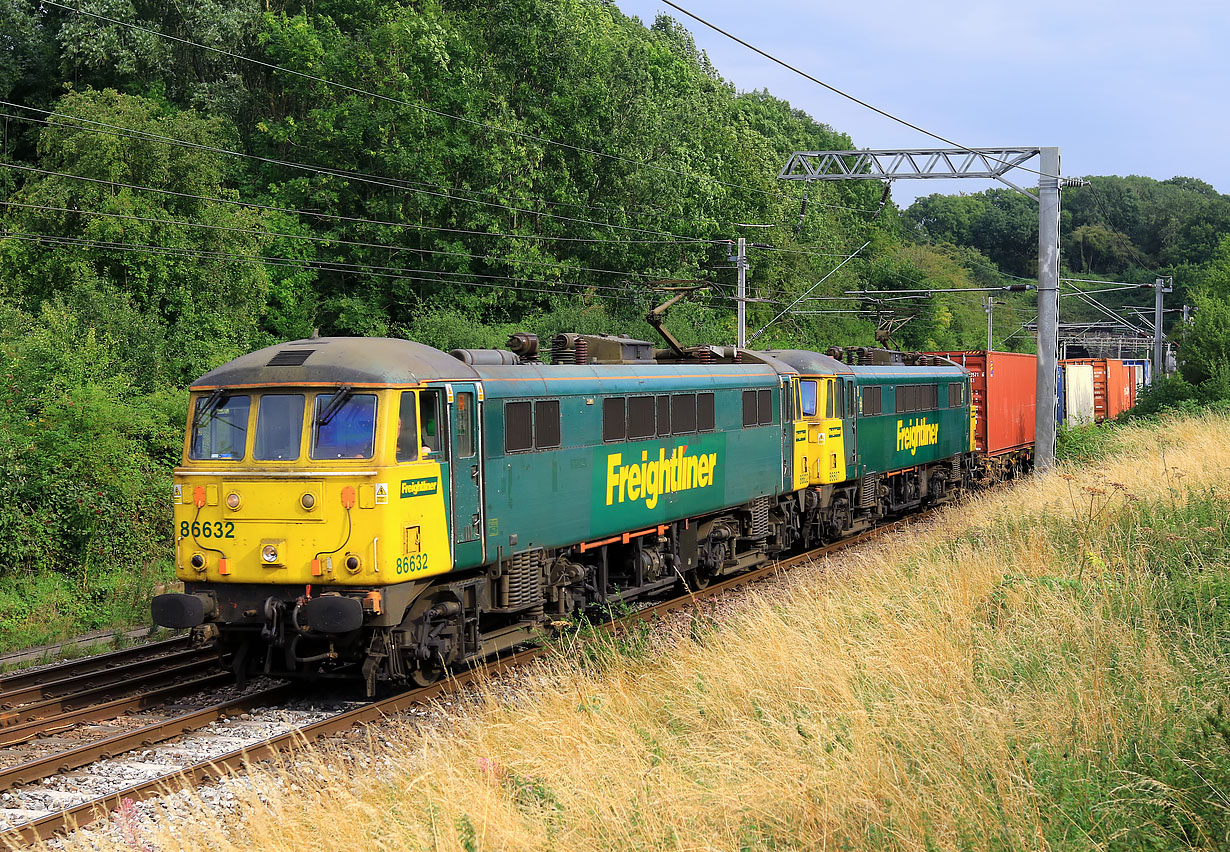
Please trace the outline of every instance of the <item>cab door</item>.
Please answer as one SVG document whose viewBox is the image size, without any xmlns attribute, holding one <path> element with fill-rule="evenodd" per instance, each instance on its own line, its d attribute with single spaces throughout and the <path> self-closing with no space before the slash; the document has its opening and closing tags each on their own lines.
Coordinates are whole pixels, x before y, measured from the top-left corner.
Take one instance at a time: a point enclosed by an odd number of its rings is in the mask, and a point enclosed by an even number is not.
<svg viewBox="0 0 1230 852">
<path fill-rule="evenodd" d="M 802 417 L 799 377 L 790 377 L 788 384 L 783 384 L 783 401 L 788 400 L 788 407 L 784 404 L 782 408 L 784 456 L 789 474 L 787 478 L 787 487 L 793 491 L 808 487 L 808 463 L 807 446 L 808 432 L 807 423 Z M 787 411 L 790 416 L 786 417 Z"/>
<path fill-rule="evenodd" d="M 858 471 L 859 461 L 857 449 L 857 429 L 858 397 L 854 378 L 840 378 L 844 388 L 844 413 L 842 417 L 844 428 L 844 443 L 846 472 L 845 479 L 851 479 L 856 478 L 860 475 Z"/>
<path fill-rule="evenodd" d="M 822 427 L 825 434 L 825 451 L 822 460 L 822 468 L 825 472 L 824 482 L 828 484 L 845 481 L 845 470 L 846 458 L 844 448 L 844 388 L 840 378 L 830 377 L 822 380 L 824 400 L 824 417 Z"/>
<path fill-rule="evenodd" d="M 485 560 L 485 541 L 481 533 L 484 524 L 482 490 L 480 413 L 481 399 L 480 389 L 475 383 L 452 383 L 449 388 L 449 430 L 452 471 L 451 525 L 455 555 L 455 567 L 460 568 L 482 565 Z"/>
<path fill-rule="evenodd" d="M 845 452 L 843 448 L 843 421 L 839 398 L 841 394 L 839 382 L 835 377 L 805 377 L 800 380 L 802 411 L 807 431 L 806 449 L 808 478 L 811 485 L 829 484 L 845 480 Z"/>
</svg>

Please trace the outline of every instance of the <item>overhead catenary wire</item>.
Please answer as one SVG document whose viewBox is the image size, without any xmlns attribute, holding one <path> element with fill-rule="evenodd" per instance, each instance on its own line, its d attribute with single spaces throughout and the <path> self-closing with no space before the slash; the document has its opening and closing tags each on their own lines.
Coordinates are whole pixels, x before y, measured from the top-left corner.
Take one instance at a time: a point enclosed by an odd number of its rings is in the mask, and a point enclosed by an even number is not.
<svg viewBox="0 0 1230 852">
<path fill-rule="evenodd" d="M 612 160 L 639 168 L 646 168 L 694 180 L 701 180 L 700 176 L 656 164 L 639 162 L 633 159 L 555 140 L 533 134 L 501 127 L 475 119 L 453 114 L 401 98 L 370 91 L 312 74 L 239 54 L 217 47 L 204 44 L 77 7 L 68 6 L 51 0 L 41 0 L 44 5 L 147 33 L 153 36 L 211 52 L 228 58 L 326 85 L 354 94 L 415 109 L 442 118 L 453 120 L 538 143 L 551 145 L 581 153 Z M 708 178 L 703 178 L 725 187 L 750 191 L 776 197 L 787 197 L 781 193 L 756 187 Z"/>
<path fill-rule="evenodd" d="M 712 30 L 792 72 L 838 95 L 891 120 L 939 141 L 966 151 L 972 150 L 969 147 L 944 136 L 935 133 L 891 113 L 834 86 L 761 49 L 679 5 L 671 0 L 661 0 L 667 5 L 686 15 Z M 1047 173 L 1017 164 L 1016 168 L 1044 177 L 1062 180 L 1061 176 Z M 988 155 L 988 159 L 1007 165 L 1006 161 Z"/>
<path fill-rule="evenodd" d="M 1077 289 L 1075 294 L 1084 301 L 1102 313 L 1110 317 L 1124 327 L 1139 332 L 1145 332 L 1138 326 L 1133 325 L 1110 309 L 1100 304 L 1089 294 Z"/>
<path fill-rule="evenodd" d="M 732 189 L 741 189 L 779 199 L 792 198 L 781 192 L 695 174 L 656 164 L 644 162 L 524 132 L 502 127 L 483 121 L 438 110 L 420 103 L 367 90 L 294 69 L 288 68 L 187 39 L 76 7 L 71 7 L 49 0 L 45 0 L 45 5 L 139 31 L 164 39 L 218 54 L 267 69 L 314 81 L 352 93 L 412 108 L 438 117 L 457 121 L 500 133 L 626 164 L 638 168 L 644 168 L 693 180 L 710 182 Z M 851 207 L 820 202 L 812 202 L 813 206 L 878 214 L 878 210 Z"/>
<path fill-rule="evenodd" d="M 1095 202 L 1105 221 L 1106 226 L 1117 236 L 1122 244 L 1128 251 L 1139 267 L 1152 274 L 1156 277 L 1166 277 L 1146 264 L 1137 252 L 1130 239 L 1124 234 L 1113 227 L 1109 213 L 1105 204 L 1093 181 L 1089 177 L 1087 185 Z"/>
<path fill-rule="evenodd" d="M 754 333 L 748 340 L 749 344 L 762 334 L 768 328 L 785 315 L 802 300 L 848 263 L 872 242 L 868 240 L 838 264 L 822 278 L 814 284 L 801 296 L 780 312 L 771 320 Z"/>
<path fill-rule="evenodd" d="M 680 238 L 680 235 L 654 229 L 640 228 L 568 216 L 481 200 L 456 196 L 449 193 L 415 187 L 404 182 L 392 183 L 385 179 L 368 177 L 354 172 L 347 172 L 302 164 L 195 143 L 184 142 L 167 137 L 161 137 L 141 131 L 130 131 L 131 138 L 146 138 L 152 141 L 167 142 L 181 142 L 185 147 L 238 157 L 251 159 L 288 168 L 293 168 L 325 176 L 339 177 L 388 189 L 397 189 L 433 197 L 565 222 L 607 228 L 618 231 L 663 237 Z"/>
<path fill-rule="evenodd" d="M 497 238 L 524 239 L 565 242 L 612 244 L 716 245 L 726 241 L 713 239 L 677 237 L 673 239 L 614 239 L 492 232 L 399 222 L 341 215 L 248 201 L 203 195 L 83 176 L 1 161 L 0 167 L 48 176 L 58 177 L 112 187 L 259 210 L 365 225 L 391 227 L 417 231 L 427 231 Z"/>
</svg>

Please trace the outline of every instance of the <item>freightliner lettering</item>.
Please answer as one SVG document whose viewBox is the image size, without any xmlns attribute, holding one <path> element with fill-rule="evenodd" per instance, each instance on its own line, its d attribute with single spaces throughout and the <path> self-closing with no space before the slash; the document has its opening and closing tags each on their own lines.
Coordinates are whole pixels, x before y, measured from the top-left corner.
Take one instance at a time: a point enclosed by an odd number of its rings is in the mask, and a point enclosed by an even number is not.
<svg viewBox="0 0 1230 852">
<path fill-rule="evenodd" d="M 662 495 L 707 487 L 713 483 L 717 464 L 717 453 L 687 456 L 687 445 L 674 448 L 668 457 L 664 448 L 658 448 L 658 459 L 650 460 L 648 451 L 642 451 L 640 463 L 623 464 L 623 454 L 617 453 L 607 455 L 606 505 L 643 500 L 647 508 L 653 509 Z"/>
<path fill-rule="evenodd" d="M 904 425 L 902 420 L 897 420 L 896 433 L 896 447 L 897 451 L 909 450 L 910 454 L 914 455 L 918 448 L 938 444 L 939 424 L 928 424 L 925 417 L 909 420 L 909 425 Z"/>
</svg>

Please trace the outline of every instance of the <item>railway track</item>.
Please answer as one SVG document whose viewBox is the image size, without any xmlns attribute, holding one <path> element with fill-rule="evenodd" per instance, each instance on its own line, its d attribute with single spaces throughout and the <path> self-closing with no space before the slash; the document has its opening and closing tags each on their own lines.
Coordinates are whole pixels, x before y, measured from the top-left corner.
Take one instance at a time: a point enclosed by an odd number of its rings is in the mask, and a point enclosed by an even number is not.
<svg viewBox="0 0 1230 852">
<path fill-rule="evenodd" d="M 192 647 L 185 638 L 145 647 L 138 652 L 132 649 L 68 663 L 33 672 L 24 672 L 0 680 L 0 747 L 14 746 L 85 723 L 103 721 L 155 706 L 180 696 L 232 681 L 230 673 L 219 670 L 217 652 L 210 646 Z"/>
<path fill-rule="evenodd" d="M 28 664 L 43 665 L 49 663 L 56 658 L 68 653 L 89 652 L 120 641 L 129 641 L 143 643 L 118 653 L 131 653 L 158 643 L 148 641 L 151 634 L 166 632 L 157 628 L 141 627 L 117 633 L 113 630 L 98 631 L 82 635 L 64 642 L 28 648 L 0 655 L 0 671 L 22 667 Z M 188 636 L 184 634 L 180 639 L 186 641 Z M 84 659 L 96 659 L 95 654 Z"/>
<path fill-rule="evenodd" d="M 143 660 L 190 647 L 190 637 L 186 634 L 179 637 L 32 669 L 22 670 L 0 675 L 0 706 L 10 706 L 9 694 L 75 677 L 82 677 L 119 668 Z"/>
<path fill-rule="evenodd" d="M 194 646 L 184 637 L 0 677 L 0 795 L 15 788 L 128 751 L 175 738 L 225 717 L 284 700 L 290 692 L 286 685 L 189 708 L 176 705 L 194 694 L 217 690 L 234 683 L 233 675 L 219 668 L 217 650 L 210 646 Z M 9 815 L 0 807 L 0 820 Z"/>
<path fill-rule="evenodd" d="M 88 825 L 121 806 L 125 799 L 137 801 L 211 781 L 240 770 L 247 763 L 265 760 L 293 747 L 345 732 L 358 725 L 371 724 L 410 708 L 456 692 L 481 679 L 498 677 L 549 652 L 550 645 L 531 648 L 458 674 L 436 684 L 363 705 L 286 732 L 69 807 L 55 813 L 15 825 L 0 838 L 11 845 L 29 844 Z M 277 702 L 291 694 L 291 684 L 282 684 L 239 698 L 209 706 L 65 752 L 0 770 L 0 792 L 151 743 L 161 742 L 255 707 Z M 926 517 L 927 511 L 769 565 L 601 624 L 600 629 L 607 630 L 681 610 L 755 582 L 776 573 L 860 544 L 884 533 Z M 0 744 L 5 730 L 0 729 Z"/>
</svg>

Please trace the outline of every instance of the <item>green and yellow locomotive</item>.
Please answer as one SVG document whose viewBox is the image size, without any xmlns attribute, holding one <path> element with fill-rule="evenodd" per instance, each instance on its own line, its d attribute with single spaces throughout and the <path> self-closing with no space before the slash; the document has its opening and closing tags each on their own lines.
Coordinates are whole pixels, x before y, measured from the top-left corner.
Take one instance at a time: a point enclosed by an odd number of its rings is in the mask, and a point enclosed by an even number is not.
<svg viewBox="0 0 1230 852">
<path fill-rule="evenodd" d="M 433 681 L 449 666 L 501 651 L 592 606 L 643 599 L 751 568 L 788 551 L 846 535 L 892 515 L 951 498 L 965 485 L 972 431 L 967 372 L 946 360 L 924 358 L 909 366 L 888 353 L 851 353 L 845 360 L 806 351 L 754 352 L 725 347 L 656 350 L 647 342 L 602 335 L 558 335 L 550 365 L 538 362 L 533 337 L 518 335 L 511 350 L 458 350 L 449 354 L 406 340 L 334 338 L 300 340 L 254 352 L 212 371 L 193 385 L 183 465 L 175 470 L 176 565 L 185 593 L 157 596 L 152 607 L 156 624 L 214 634 L 238 673 L 364 679 L 370 693 L 382 682 Z"/>
</svg>

